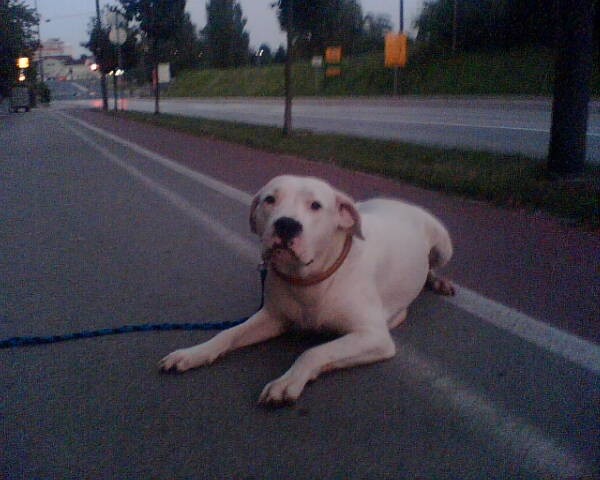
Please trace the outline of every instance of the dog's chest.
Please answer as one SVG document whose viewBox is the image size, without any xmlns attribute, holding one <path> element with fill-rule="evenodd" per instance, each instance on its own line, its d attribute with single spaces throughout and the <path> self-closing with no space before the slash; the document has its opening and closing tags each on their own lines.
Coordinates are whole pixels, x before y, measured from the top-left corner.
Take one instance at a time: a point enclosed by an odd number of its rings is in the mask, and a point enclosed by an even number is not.
<svg viewBox="0 0 600 480">
<path fill-rule="evenodd" d="M 324 330 L 330 330 L 335 331 L 342 330 L 340 323 L 343 323 L 343 316 L 334 298 L 322 291 L 316 291 L 304 290 L 296 291 L 289 290 L 281 292 L 278 296 L 278 306 L 282 314 L 297 327 L 302 329 L 319 331 Z"/>
</svg>

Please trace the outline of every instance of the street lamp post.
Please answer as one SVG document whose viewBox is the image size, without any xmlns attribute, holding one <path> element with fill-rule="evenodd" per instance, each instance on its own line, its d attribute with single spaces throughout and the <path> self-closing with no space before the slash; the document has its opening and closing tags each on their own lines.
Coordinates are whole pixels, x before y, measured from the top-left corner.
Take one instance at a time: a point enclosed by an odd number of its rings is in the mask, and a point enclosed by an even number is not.
<svg viewBox="0 0 600 480">
<path fill-rule="evenodd" d="M 44 83 L 43 57 L 43 45 L 41 39 L 41 31 L 40 29 L 41 17 L 39 13 L 38 8 L 37 0 L 35 0 L 34 5 L 38 22 L 37 23 L 37 27 L 38 45 L 39 43 L 38 50 L 38 66 L 40 79 L 41 83 Z"/>
<path fill-rule="evenodd" d="M 106 86 L 106 74 L 104 73 L 103 66 L 100 64 L 101 84 L 102 104 L 102 108 L 104 111 L 108 111 L 107 84 Z M 96 12 L 97 16 L 96 21 L 96 26 L 98 34 L 100 36 L 101 28 L 101 22 L 100 13 L 99 0 L 95 0 Z M 98 62 L 101 59 L 97 59 Z"/>
</svg>

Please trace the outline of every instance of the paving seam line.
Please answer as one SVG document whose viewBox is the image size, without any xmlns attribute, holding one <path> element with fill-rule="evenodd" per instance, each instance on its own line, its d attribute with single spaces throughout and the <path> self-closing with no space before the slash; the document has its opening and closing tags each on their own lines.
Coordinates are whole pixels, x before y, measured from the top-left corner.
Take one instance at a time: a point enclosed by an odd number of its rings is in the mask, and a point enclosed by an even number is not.
<svg viewBox="0 0 600 480">
<path fill-rule="evenodd" d="M 441 298 L 462 310 L 476 316 L 476 317 L 574 363 L 596 374 L 600 374 L 600 347 L 580 337 L 561 330 L 464 287 L 457 285 L 457 296 Z M 246 206 L 250 205 L 252 199 L 251 195 L 216 179 L 184 166 L 179 163 L 86 122 L 63 112 L 55 112 L 65 118 L 101 136 L 128 148 L 168 169 L 172 170 Z M 240 238 L 235 232 L 230 231 L 229 235 L 234 235 Z"/>
</svg>

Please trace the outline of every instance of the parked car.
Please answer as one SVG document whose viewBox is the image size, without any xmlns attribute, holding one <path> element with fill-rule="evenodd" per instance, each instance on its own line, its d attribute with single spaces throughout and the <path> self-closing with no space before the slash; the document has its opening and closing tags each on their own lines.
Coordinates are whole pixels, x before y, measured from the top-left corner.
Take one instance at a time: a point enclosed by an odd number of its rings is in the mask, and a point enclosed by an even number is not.
<svg viewBox="0 0 600 480">
<path fill-rule="evenodd" d="M 21 86 L 14 86 L 11 90 L 9 100 L 9 108 L 10 112 L 17 112 L 22 109 L 26 112 L 28 112 L 32 106 L 31 103 L 31 92 L 29 87 L 20 85 Z"/>
</svg>

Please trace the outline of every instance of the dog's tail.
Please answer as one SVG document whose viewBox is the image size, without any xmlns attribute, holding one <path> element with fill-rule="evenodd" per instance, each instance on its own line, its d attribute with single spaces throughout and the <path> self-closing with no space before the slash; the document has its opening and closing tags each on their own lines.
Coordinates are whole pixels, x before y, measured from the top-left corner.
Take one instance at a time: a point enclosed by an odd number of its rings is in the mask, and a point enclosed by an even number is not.
<svg viewBox="0 0 600 480">
<path fill-rule="evenodd" d="M 448 263 L 453 254 L 453 246 L 448 232 L 444 225 L 438 220 L 435 217 L 431 216 L 431 221 L 428 227 L 430 240 L 431 238 L 431 248 L 429 256 L 429 264 L 431 269 L 442 267 Z"/>
</svg>

